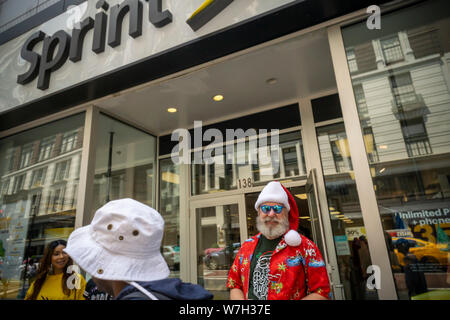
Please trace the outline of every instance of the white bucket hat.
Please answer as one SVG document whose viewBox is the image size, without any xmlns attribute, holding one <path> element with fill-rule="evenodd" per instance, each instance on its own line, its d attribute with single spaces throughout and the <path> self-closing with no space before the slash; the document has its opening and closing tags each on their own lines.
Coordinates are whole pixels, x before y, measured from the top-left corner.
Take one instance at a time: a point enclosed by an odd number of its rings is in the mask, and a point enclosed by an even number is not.
<svg viewBox="0 0 450 320">
<path fill-rule="evenodd" d="M 91 224 L 77 229 L 69 237 L 65 251 L 81 268 L 96 278 L 108 280 L 135 281 L 150 281 L 168 278 L 170 272 L 166 262 L 160 252 L 160 248 L 164 227 L 164 220 L 158 212 L 150 207 L 132 199 L 122 199 L 109 202 L 97 210 Z"/>
</svg>

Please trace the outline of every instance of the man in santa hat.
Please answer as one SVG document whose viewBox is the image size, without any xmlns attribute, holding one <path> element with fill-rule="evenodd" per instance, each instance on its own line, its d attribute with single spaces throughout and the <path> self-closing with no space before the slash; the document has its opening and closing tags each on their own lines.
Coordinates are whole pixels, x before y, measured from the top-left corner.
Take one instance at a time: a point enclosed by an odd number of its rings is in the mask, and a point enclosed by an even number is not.
<svg viewBox="0 0 450 320">
<path fill-rule="evenodd" d="M 260 194 L 255 204 L 255 208 L 258 212 L 257 227 L 260 233 L 244 242 L 241 247 L 229 272 L 227 286 L 230 290 L 230 299 L 235 300 L 244 299 L 267 300 L 296 300 L 307 299 L 312 300 L 329 299 L 330 295 L 329 281 L 325 264 L 321 254 L 313 242 L 298 233 L 299 212 L 294 198 L 280 182 L 274 181 L 267 184 Z"/>
</svg>

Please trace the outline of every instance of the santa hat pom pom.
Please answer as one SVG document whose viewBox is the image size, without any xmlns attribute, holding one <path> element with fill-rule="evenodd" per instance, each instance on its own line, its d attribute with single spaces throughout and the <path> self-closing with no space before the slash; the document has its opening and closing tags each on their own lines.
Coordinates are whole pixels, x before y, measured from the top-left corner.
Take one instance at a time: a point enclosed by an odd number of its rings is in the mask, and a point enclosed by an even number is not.
<svg viewBox="0 0 450 320">
<path fill-rule="evenodd" d="M 291 229 L 286 233 L 284 238 L 286 243 L 290 246 L 294 246 L 292 247 L 299 246 L 301 243 L 301 238 L 300 234 L 296 231 Z"/>
</svg>

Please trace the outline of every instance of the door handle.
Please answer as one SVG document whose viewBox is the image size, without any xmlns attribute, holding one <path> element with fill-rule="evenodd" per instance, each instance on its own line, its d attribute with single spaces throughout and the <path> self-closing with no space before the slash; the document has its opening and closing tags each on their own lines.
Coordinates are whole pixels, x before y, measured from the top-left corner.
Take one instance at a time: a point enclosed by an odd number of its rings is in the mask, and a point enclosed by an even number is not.
<svg viewBox="0 0 450 320">
<path fill-rule="evenodd" d="M 326 269 L 327 267 L 327 270 L 330 274 L 334 271 L 336 270 L 335 266 L 331 265 L 332 264 L 327 264 Z"/>
</svg>

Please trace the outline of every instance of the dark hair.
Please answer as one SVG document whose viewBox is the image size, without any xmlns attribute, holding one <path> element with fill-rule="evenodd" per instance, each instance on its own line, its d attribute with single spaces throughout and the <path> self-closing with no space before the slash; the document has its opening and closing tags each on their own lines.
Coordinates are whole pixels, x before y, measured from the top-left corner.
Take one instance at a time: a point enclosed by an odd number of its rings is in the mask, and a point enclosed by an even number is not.
<svg viewBox="0 0 450 320">
<path fill-rule="evenodd" d="M 41 258 L 36 278 L 34 285 L 33 291 L 29 299 L 32 300 L 36 300 L 39 293 L 46 279 L 48 273 L 49 273 L 52 261 L 52 256 L 54 251 L 57 246 L 61 245 L 66 246 L 67 242 L 64 240 L 55 240 L 48 244 L 44 251 L 43 257 Z M 71 274 L 70 275 L 67 271 L 68 266 L 72 265 L 72 259 L 69 257 L 68 263 L 65 266 L 63 270 L 62 284 L 63 293 L 70 297 L 71 291 L 67 286 L 67 280 Z"/>
</svg>

